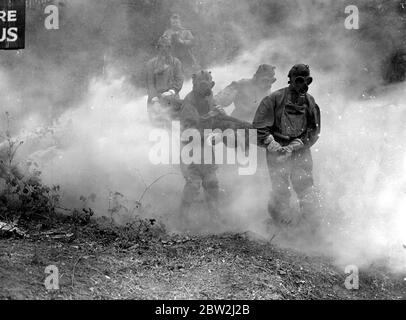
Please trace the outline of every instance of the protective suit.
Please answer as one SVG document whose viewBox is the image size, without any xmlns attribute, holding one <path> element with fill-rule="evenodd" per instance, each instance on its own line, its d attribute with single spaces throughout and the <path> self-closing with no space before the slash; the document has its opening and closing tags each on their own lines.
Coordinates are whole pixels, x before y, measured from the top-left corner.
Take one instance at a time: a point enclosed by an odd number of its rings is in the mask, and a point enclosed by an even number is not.
<svg viewBox="0 0 406 320">
<path fill-rule="evenodd" d="M 290 183 L 297 195 L 301 211 L 301 218 L 309 221 L 313 219 L 313 214 L 319 207 L 318 200 L 313 183 L 313 166 L 310 148 L 315 144 L 319 137 L 321 127 L 320 110 L 313 97 L 307 93 L 308 86 L 312 81 L 308 66 L 300 64 L 294 66 L 289 73 L 289 87 L 281 89 L 264 98 L 260 104 L 255 115 L 253 123 L 258 133 L 258 144 L 267 149 L 267 161 L 272 187 L 271 199 L 268 206 L 268 210 L 275 224 L 279 224 L 287 217 L 290 210 Z"/>
<path fill-rule="evenodd" d="M 169 40 L 161 37 L 158 42 L 158 48 L 159 52 L 158 56 L 150 60 L 147 64 L 147 75 L 148 99 L 147 104 L 149 117 L 152 122 L 156 124 L 169 119 L 173 111 L 170 107 L 172 101 L 174 105 L 177 100 L 179 100 L 179 93 L 183 85 L 183 76 L 181 62 L 176 58 L 171 55 L 170 51 L 171 45 Z"/>
<path fill-rule="evenodd" d="M 181 170 L 186 182 L 184 187 L 180 211 L 181 218 L 187 220 L 191 205 L 196 201 L 202 185 L 204 192 L 207 205 L 210 213 L 214 218 L 218 218 L 218 204 L 219 184 L 216 173 L 218 167 L 214 164 L 204 164 L 203 150 L 206 137 L 203 135 L 204 129 L 211 129 L 213 124 L 212 119 L 204 116 L 215 109 L 211 88 L 212 89 L 214 85 L 210 72 L 202 71 L 193 76 L 193 90 L 185 97 L 180 115 L 181 126 L 182 130 L 191 128 L 196 129 L 200 132 L 201 141 L 201 159 L 200 163 L 185 164 L 181 158 Z"/>
<path fill-rule="evenodd" d="M 275 66 L 264 64 L 259 66 L 259 67 L 252 79 L 244 79 L 233 82 L 221 91 L 216 94 L 214 98 L 217 104 L 223 107 L 227 107 L 234 103 L 235 108 L 231 114 L 234 117 L 241 120 L 251 122 L 254 116 L 257 107 L 263 98 L 269 95 L 272 85 L 276 81 L 275 76 Z"/>
</svg>

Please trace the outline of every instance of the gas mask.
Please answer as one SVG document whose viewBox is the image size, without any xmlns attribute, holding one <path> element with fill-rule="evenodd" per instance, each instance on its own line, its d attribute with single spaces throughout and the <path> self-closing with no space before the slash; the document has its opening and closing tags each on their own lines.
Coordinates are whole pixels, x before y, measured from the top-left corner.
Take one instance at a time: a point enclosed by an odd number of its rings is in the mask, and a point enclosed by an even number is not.
<svg viewBox="0 0 406 320">
<path fill-rule="evenodd" d="M 263 90 L 267 90 L 271 89 L 273 83 L 276 81 L 275 76 L 275 67 L 267 64 L 261 64 L 258 68 L 253 78 L 255 82 L 257 87 Z"/>
<path fill-rule="evenodd" d="M 295 64 L 290 70 L 288 74 L 289 82 L 288 82 L 295 90 L 299 95 L 305 95 L 308 90 L 308 86 L 312 83 L 313 79 L 310 75 L 310 69 L 308 65 L 300 63 L 301 64 Z"/>
<path fill-rule="evenodd" d="M 260 88 L 263 90 L 267 90 L 271 89 L 272 85 L 276 80 L 274 77 L 264 76 L 262 76 L 255 79 L 258 86 Z"/>
<path fill-rule="evenodd" d="M 214 87 L 215 83 L 212 79 L 210 72 L 205 71 L 201 71 L 201 72 L 192 76 L 193 78 L 193 91 L 197 93 L 201 96 L 208 96 L 212 95 L 212 88 Z"/>
<path fill-rule="evenodd" d="M 295 90 L 300 94 L 304 94 L 307 93 L 310 84 L 312 83 L 313 79 L 312 77 L 308 76 L 297 76 L 291 78 L 290 82 Z"/>
</svg>

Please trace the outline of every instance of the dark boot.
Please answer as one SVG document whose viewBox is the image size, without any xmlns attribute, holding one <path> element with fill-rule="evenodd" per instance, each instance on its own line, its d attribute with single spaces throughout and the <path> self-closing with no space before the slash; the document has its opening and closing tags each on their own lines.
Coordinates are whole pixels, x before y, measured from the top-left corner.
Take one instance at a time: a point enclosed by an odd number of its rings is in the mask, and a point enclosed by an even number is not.
<svg viewBox="0 0 406 320">
<path fill-rule="evenodd" d="M 290 207 L 285 201 L 281 201 L 273 199 L 274 203 L 269 202 L 268 205 L 268 212 L 271 217 L 272 221 L 272 222 L 275 226 L 280 227 L 286 226 L 291 224 L 291 220 Z"/>
<path fill-rule="evenodd" d="M 320 231 L 321 227 L 320 216 L 321 205 L 320 200 L 316 192 L 312 189 L 312 190 L 299 200 L 300 206 L 300 214 L 301 214 L 298 226 L 303 232 L 308 239 L 313 240 L 317 242 L 320 236 Z"/>
<path fill-rule="evenodd" d="M 218 222 L 220 221 L 219 202 L 219 184 L 216 176 L 215 171 L 209 168 L 208 172 L 205 173 L 202 183 L 205 195 L 205 199 L 208 207 L 209 212 L 213 221 Z"/>
<path fill-rule="evenodd" d="M 213 221 L 217 223 L 218 222 L 220 222 L 220 216 L 221 218 L 220 212 L 218 208 L 218 201 L 215 201 L 210 199 L 206 199 L 207 204 L 210 216 Z"/>
</svg>

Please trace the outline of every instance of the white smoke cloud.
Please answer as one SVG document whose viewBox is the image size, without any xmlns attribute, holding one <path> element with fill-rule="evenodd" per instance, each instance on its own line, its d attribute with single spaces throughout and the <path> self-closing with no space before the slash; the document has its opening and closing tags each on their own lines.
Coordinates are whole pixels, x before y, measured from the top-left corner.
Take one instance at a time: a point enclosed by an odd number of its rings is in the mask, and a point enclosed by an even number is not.
<svg viewBox="0 0 406 320">
<path fill-rule="evenodd" d="M 327 72 L 321 69 L 315 56 L 305 61 L 310 64 L 314 80 L 310 90 L 322 110 L 322 134 L 317 144 L 313 148 L 315 184 L 320 190 L 323 197 L 323 232 L 326 244 L 317 250 L 334 256 L 340 264 L 353 264 L 364 266 L 375 261 L 384 260 L 386 265 L 394 270 L 404 270 L 406 255 L 403 246 L 405 242 L 406 179 L 404 165 L 406 154 L 406 129 L 404 125 L 406 119 L 405 84 L 383 88 L 377 97 L 366 97 L 361 94 L 362 84 L 357 84 L 360 90 L 358 95 L 353 96 L 344 88 L 349 76 L 348 65 L 336 66 Z M 255 232 L 267 236 L 264 232 L 263 221 L 266 216 L 266 203 L 270 189 L 269 182 L 264 176 L 268 173 L 263 171 L 253 181 L 240 177 L 238 190 L 244 189 L 238 194 L 229 210 L 230 220 Z M 262 43 L 259 47 L 244 54 L 231 65 L 213 69 L 214 80 L 223 85 L 222 76 L 226 70 L 242 71 L 240 76 L 248 77 L 259 63 L 267 61 L 267 57 L 278 57 L 281 46 L 286 53 L 290 52 L 297 43 L 290 45 L 286 39 L 280 38 Z M 277 81 L 273 89 L 277 89 L 286 85 L 288 66 L 304 60 L 300 55 L 282 55 L 282 62 L 278 59 L 270 61 L 277 66 Z M 354 64 L 362 64 L 363 57 L 349 47 L 344 47 L 342 42 L 335 58 L 338 62 L 346 51 Z M 283 243 L 310 252 L 314 249 L 300 244 Z M 259 170 L 264 169 L 264 160 Z"/>
<path fill-rule="evenodd" d="M 239 56 L 230 63 L 210 68 L 216 83 L 215 91 L 222 89 L 232 81 L 251 77 L 260 63 L 276 64 L 277 81 L 274 85 L 273 91 L 287 85 L 287 72 L 294 63 L 303 62 L 310 65 L 314 81 L 310 90 L 322 110 L 322 132 L 320 140 L 313 148 L 315 181 L 323 196 L 323 232 L 327 244 L 317 249 L 336 258 L 338 263 L 363 266 L 375 261 L 382 261 L 395 271 L 404 270 L 406 255 L 404 251 L 406 222 L 406 127 L 405 84 L 381 88 L 378 77 L 366 77 L 364 52 L 354 45 L 353 38 L 344 32 L 343 21 L 331 23 L 331 15 L 315 14 L 318 8 L 300 4 L 304 16 L 290 21 L 288 30 L 276 28 L 266 39 L 254 44 L 240 36 L 246 47 Z M 44 119 L 34 111 L 18 125 L 26 130 L 20 136 L 28 138 L 19 156 L 21 160 L 29 156 L 39 162 L 44 183 L 61 185 L 63 196 L 63 205 L 77 208 L 83 204 L 79 197 L 96 194 L 95 202 L 87 203 L 101 215 L 107 215 L 113 201 L 112 194 L 118 192 L 123 195 L 119 202 L 133 209 L 148 184 L 165 174 L 174 172 L 179 174 L 164 177 L 149 189 L 142 201 L 146 211 L 136 209 L 133 214 L 161 215 L 169 224 L 177 224 L 175 217 L 184 183 L 177 166 L 154 166 L 149 163 L 148 154 L 151 145 L 147 138 L 150 128 L 146 113 L 146 98 L 134 92 L 121 72 L 123 65 L 119 71 L 110 69 L 103 77 L 93 77 L 79 104 L 55 120 L 52 133 L 34 134 Z M 263 221 L 267 216 L 266 208 L 270 187 L 263 151 L 261 151 L 257 176 L 249 177 L 237 176 L 237 167 L 220 167 L 219 176 L 222 189 L 223 211 L 226 223 L 222 230 L 252 231 L 266 237 Z M 3 110 L 13 111 L 13 105 L 19 98 L 19 92 L 9 86 L 9 75 L 1 72 L 0 87 L 8 95 L 0 97 Z M 193 215 L 201 225 L 200 231 L 206 228 L 205 212 L 198 211 Z M 310 247 L 276 240 L 281 243 L 310 253 Z M 308 38 L 303 36 L 303 30 L 313 23 L 318 26 Z M 121 210 L 116 220 L 125 221 L 129 214 Z M 191 90 L 191 82 L 186 82 L 181 97 Z M 370 87 L 378 88 L 373 95 L 364 90 Z M 40 103 L 32 94 L 32 102 Z M 37 84 L 30 88 L 38 90 Z"/>
</svg>

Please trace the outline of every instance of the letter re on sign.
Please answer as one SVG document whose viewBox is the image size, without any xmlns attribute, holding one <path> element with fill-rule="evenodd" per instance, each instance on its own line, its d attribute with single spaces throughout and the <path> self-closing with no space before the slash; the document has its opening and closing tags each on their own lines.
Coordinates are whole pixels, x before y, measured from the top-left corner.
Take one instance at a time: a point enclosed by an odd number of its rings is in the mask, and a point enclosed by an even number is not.
<svg viewBox="0 0 406 320">
<path fill-rule="evenodd" d="M 0 49 L 9 50 L 16 50 L 25 48 L 25 13 L 26 5 L 25 0 L 0 0 Z"/>
</svg>

